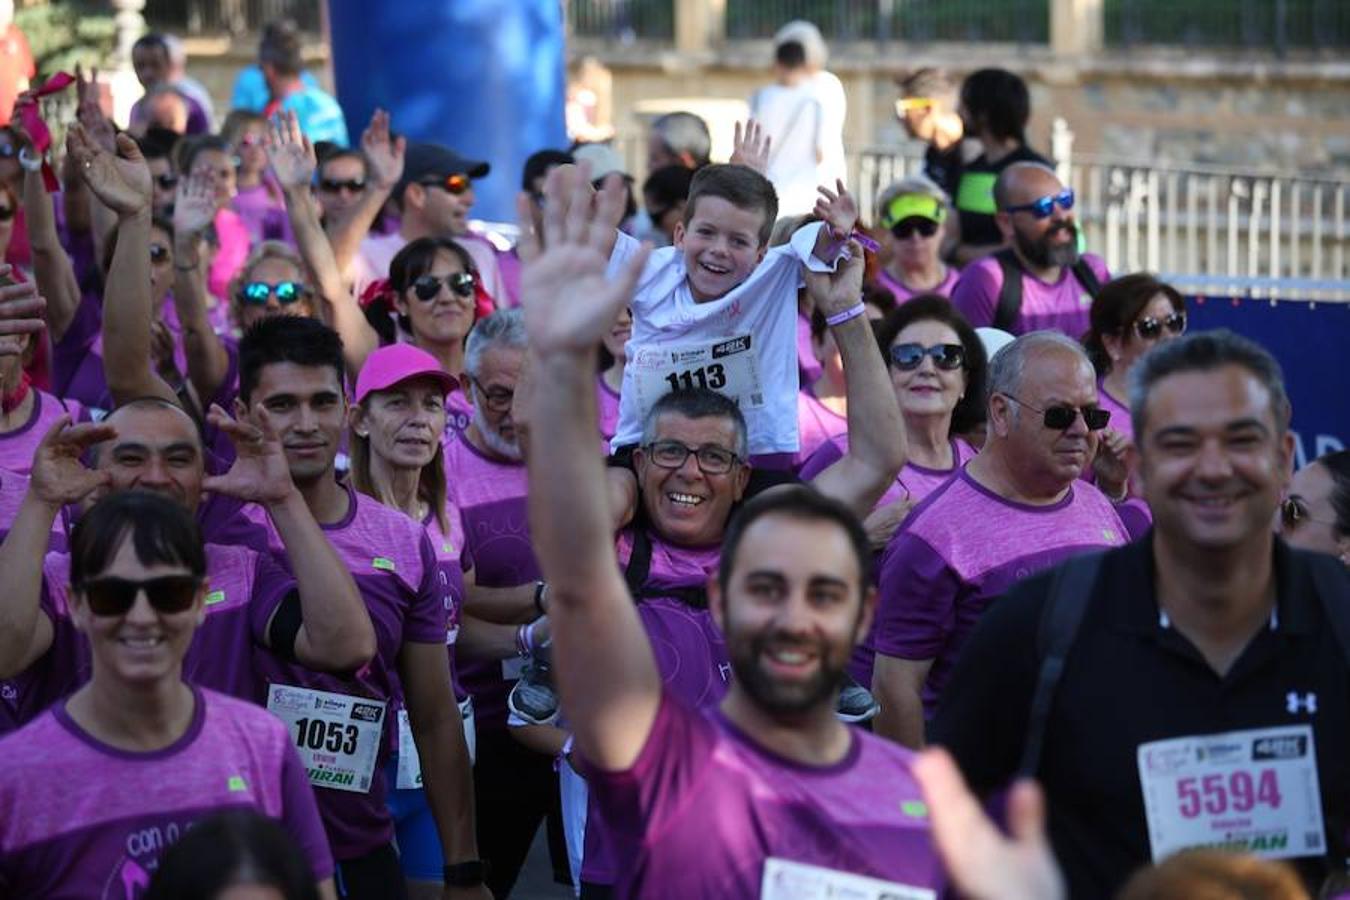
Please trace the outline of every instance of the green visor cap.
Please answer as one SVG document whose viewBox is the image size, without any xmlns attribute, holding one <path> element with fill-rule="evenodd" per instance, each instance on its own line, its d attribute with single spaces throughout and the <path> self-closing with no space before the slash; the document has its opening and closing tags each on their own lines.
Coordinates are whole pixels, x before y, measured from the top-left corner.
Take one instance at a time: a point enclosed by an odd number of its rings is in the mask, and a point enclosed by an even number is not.
<svg viewBox="0 0 1350 900">
<path fill-rule="evenodd" d="M 946 206 L 938 199 L 926 194 L 915 194 L 911 193 L 898 195 L 889 202 L 882 219 L 883 227 L 890 229 L 903 220 L 914 217 L 924 218 L 937 223 L 943 222 L 946 216 Z"/>
</svg>

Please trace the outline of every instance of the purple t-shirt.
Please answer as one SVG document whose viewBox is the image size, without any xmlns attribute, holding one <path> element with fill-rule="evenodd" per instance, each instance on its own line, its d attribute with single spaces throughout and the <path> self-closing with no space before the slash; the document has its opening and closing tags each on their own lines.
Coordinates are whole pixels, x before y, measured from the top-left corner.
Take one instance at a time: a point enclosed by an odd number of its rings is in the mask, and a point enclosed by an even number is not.
<svg viewBox="0 0 1350 900">
<path fill-rule="evenodd" d="M 922 693 L 926 715 L 931 715 L 968 634 L 989 602 L 1019 581 L 1081 552 L 1124 545 L 1128 534 L 1111 504 L 1095 487 L 1075 480 L 1062 500 L 1049 506 L 1031 506 L 1006 500 L 975 481 L 964 467 L 959 474 L 940 487 L 913 511 L 883 553 L 879 580 L 880 596 L 876 620 L 866 645 L 877 653 L 908 660 L 934 660 Z"/>
<path fill-rule="evenodd" d="M 948 266 L 946 275 L 936 287 L 928 291 L 916 292 L 907 287 L 883 268 L 878 273 L 878 283 L 893 294 L 897 303 L 902 304 L 908 300 L 920 294 L 936 294 L 946 297 L 951 297 L 953 291 L 961 276 L 960 270 L 954 267 Z"/>
<path fill-rule="evenodd" d="M 686 900 L 759 897 L 766 859 L 771 857 L 940 892 L 946 884 L 920 790 L 911 773 L 912 752 L 857 729 L 850 729 L 851 745 L 842 761 L 828 766 L 811 766 L 783 758 L 752 741 L 714 709 L 697 713 L 666 692 L 647 741 L 632 767 L 622 772 L 603 772 L 581 761 L 592 791 L 612 828 L 621 868 L 616 895 Z"/>
<path fill-rule="evenodd" d="M 1023 295 L 1019 314 L 1008 329 L 1015 336 L 1043 329 L 1059 331 L 1078 341 L 1088 329 L 1092 298 L 1067 267 L 1063 267 L 1059 278 L 1054 284 L 1047 284 L 1029 274 L 1023 273 Z M 986 257 L 967 266 L 951 295 L 952 304 L 976 327 L 993 325 L 1003 279 L 1002 267 L 996 258 Z M 1111 279 L 1104 261 L 1094 254 L 1084 254 L 1083 258 L 1103 285 Z"/>
<path fill-rule="evenodd" d="M 455 389 L 447 395 L 445 406 L 447 415 L 445 429 L 443 433 L 442 444 L 447 450 L 451 444 L 455 442 L 472 421 L 473 406 L 463 390 Z"/>
<path fill-rule="evenodd" d="M 44 391 L 30 388 L 34 401 L 30 416 L 21 426 L 14 430 L 0 435 L 0 467 L 25 475 L 30 472 L 34 453 L 47 431 L 61 415 L 69 414 L 74 424 L 88 419 L 88 415 L 78 401 L 70 400 L 64 401 Z"/>
<path fill-rule="evenodd" d="M 472 560 L 465 549 L 462 521 L 458 511 L 447 502 L 445 512 L 446 528 L 442 529 L 439 520 L 429 511 L 423 521 L 423 525 L 432 544 L 440 571 L 445 580 L 448 604 L 446 641 L 453 686 L 457 699 L 463 701 L 469 694 L 460 686 L 454 658 L 454 651 L 460 629 L 465 590 L 464 573 L 472 568 Z"/>
<path fill-rule="evenodd" d="M 620 395 L 606 384 L 603 374 L 596 377 L 596 392 L 598 416 L 600 431 L 607 447 L 616 430 L 619 416 Z"/>
<path fill-rule="evenodd" d="M 909 463 L 902 467 L 895 480 L 878 501 L 875 507 L 880 507 L 909 497 L 916 503 L 920 502 L 954 475 L 959 468 L 975 455 L 976 451 L 965 441 L 953 438 L 951 442 L 951 451 L 956 464 L 950 469 L 933 469 Z M 814 478 L 845 455 L 849 447 L 847 434 L 838 434 L 822 444 L 801 467 L 799 476 L 804 482 Z"/>
<path fill-rule="evenodd" d="M 44 577 L 40 598 L 40 609 L 52 623 L 53 630 L 52 643 L 48 651 L 25 670 L 9 679 L 0 680 L 0 735 L 9 734 L 31 721 L 53 704 L 72 693 L 87 681 L 91 672 L 91 660 L 87 641 L 71 620 L 64 592 L 51 592 Z M 62 557 L 58 554 L 49 554 L 47 561 Z"/>
<path fill-rule="evenodd" d="M 254 246 L 265 240 L 278 240 L 294 246 L 295 242 L 279 187 L 269 186 L 265 181 L 253 187 L 238 189 L 231 205 L 246 229 Z"/>
<path fill-rule="evenodd" d="M 847 433 L 847 419 L 826 406 L 811 393 L 809 389 L 804 389 L 798 393 L 799 449 L 793 457 L 793 468 L 799 470 L 818 448 L 834 436 Z"/>
<path fill-rule="evenodd" d="M 445 449 L 448 502 L 460 511 L 466 548 L 473 560 L 476 584 L 485 587 L 510 587 L 531 583 L 542 577 L 530 541 L 527 504 L 527 472 L 524 463 L 488 458 L 462 435 Z M 490 661 L 461 661 L 458 669 L 463 685 L 473 695 L 476 726 L 480 732 L 505 730 L 507 719 L 506 697 L 519 674 L 518 660 Z"/>
<path fill-rule="evenodd" d="M 1133 442 L 1134 436 L 1132 421 L 1128 405 L 1110 394 L 1105 388 L 1103 379 L 1099 379 L 1097 383 L 1098 405 L 1111 413 L 1108 427 L 1120 433 Z"/>
<path fill-rule="evenodd" d="M 812 345 L 811 316 L 802 314 L 799 309 L 796 323 L 797 351 L 800 389 L 805 390 L 812 384 L 819 379 L 822 373 L 822 365 L 815 355 Z"/>
<path fill-rule="evenodd" d="M 107 411 L 113 407 L 103 368 L 101 347 L 102 325 L 102 299 L 98 290 L 84 290 L 68 328 L 52 348 L 52 385 L 54 395 L 78 402 L 88 408 Z"/>
<path fill-rule="evenodd" d="M 29 479 L 23 474 L 0 468 L 0 543 L 4 540 L 17 516 L 19 509 L 28 490 Z M 68 544 L 65 527 L 66 523 L 64 512 L 54 520 L 47 547 L 47 551 L 64 552 Z"/>
<path fill-rule="evenodd" d="M 0 742 L 4 762 L 0 783 L 0 894 L 12 897 L 127 900 L 141 896 L 164 851 L 198 820 L 227 809 L 250 808 L 280 822 L 301 846 L 316 881 L 332 876 L 333 864 L 304 771 L 284 725 L 259 707 L 194 687 L 195 712 L 185 735 L 173 744 L 158 751 L 138 753 L 107 746 L 80 728 L 60 705 Z"/>
<path fill-rule="evenodd" d="M 377 641 L 377 656 L 356 674 L 320 673 L 264 652 L 255 656 L 263 681 L 386 701 L 385 732 L 376 761 L 370 791 L 362 793 L 319 787 L 315 790 L 321 815 L 336 859 L 347 860 L 362 856 L 391 842 L 394 827 L 386 803 L 388 787 L 384 769 L 397 735 L 395 711 L 403 700 L 397 662 L 405 642 L 444 644 L 446 640 L 448 593 L 443 587 L 431 540 L 420 523 L 347 487 L 350 509 L 339 523 L 321 525 L 325 535 L 352 574 L 369 613 Z M 269 519 L 269 531 L 275 551 L 285 551 Z M 266 516 L 260 509 L 253 515 Z"/>
</svg>

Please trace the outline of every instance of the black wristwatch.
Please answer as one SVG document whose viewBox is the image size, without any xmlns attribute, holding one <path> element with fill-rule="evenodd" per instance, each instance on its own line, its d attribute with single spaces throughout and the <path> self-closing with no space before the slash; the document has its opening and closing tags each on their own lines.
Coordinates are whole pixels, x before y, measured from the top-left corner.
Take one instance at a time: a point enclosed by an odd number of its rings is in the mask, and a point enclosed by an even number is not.
<svg viewBox="0 0 1350 900">
<path fill-rule="evenodd" d="M 488 864 L 481 860 L 471 860 L 452 864 L 446 864 L 443 869 L 443 880 L 445 885 L 451 887 L 473 887 L 483 884 L 487 876 Z"/>
</svg>

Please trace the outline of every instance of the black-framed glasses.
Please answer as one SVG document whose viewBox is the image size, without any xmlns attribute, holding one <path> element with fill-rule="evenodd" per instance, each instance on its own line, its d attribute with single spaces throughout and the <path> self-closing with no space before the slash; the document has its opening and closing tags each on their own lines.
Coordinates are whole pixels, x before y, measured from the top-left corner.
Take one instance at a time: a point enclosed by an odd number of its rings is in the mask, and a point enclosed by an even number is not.
<svg viewBox="0 0 1350 900">
<path fill-rule="evenodd" d="M 1111 412 L 1096 406 L 1077 407 L 1066 404 L 1058 404 L 1042 409 L 1025 402 L 1010 394 L 1002 395 L 1018 404 L 1043 415 L 1043 423 L 1046 428 L 1058 431 L 1064 431 L 1071 427 L 1081 412 L 1088 429 L 1092 431 L 1098 431 L 1106 428 L 1111 416 Z"/>
<path fill-rule="evenodd" d="M 1075 202 L 1075 192 L 1072 188 L 1063 190 L 1057 194 L 1043 196 L 1030 203 L 1007 207 L 1005 211 L 1009 213 L 1022 212 L 1029 212 L 1037 219 L 1045 219 L 1052 215 L 1056 206 L 1065 211 L 1071 210 Z"/>
<path fill-rule="evenodd" d="M 366 184 L 365 180 L 360 178 L 346 179 L 334 179 L 324 178 L 319 181 L 320 190 L 327 193 L 337 193 L 344 190 L 351 193 L 361 193 L 365 190 Z"/>
<path fill-rule="evenodd" d="M 16 214 L 16 208 L 8 206 L 4 206 L 0 208 L 0 222 L 7 222 L 12 220 Z"/>
<path fill-rule="evenodd" d="M 75 586 L 75 590 L 83 594 L 93 615 L 107 617 L 126 615 L 132 608 L 138 595 L 143 591 L 151 607 L 158 613 L 171 614 L 184 612 L 192 606 L 202 580 L 194 575 L 167 575 L 139 581 L 108 576 L 92 579 Z"/>
<path fill-rule="evenodd" d="M 429 302 L 439 297 L 442 283 L 454 294 L 462 298 L 474 297 L 475 290 L 475 278 L 471 272 L 457 272 L 440 277 L 429 274 L 420 275 L 412 284 L 413 293 L 420 301 Z"/>
<path fill-rule="evenodd" d="M 1283 528 L 1287 531 L 1293 531 L 1306 522 L 1311 522 L 1334 527 L 1337 523 L 1313 517 L 1304 499 L 1295 495 L 1287 498 L 1281 502 L 1279 511 Z"/>
<path fill-rule="evenodd" d="M 271 296 L 275 296 L 278 302 L 283 305 L 289 305 L 303 299 L 305 291 L 303 283 L 293 281 L 285 281 L 274 284 L 258 281 L 245 283 L 239 290 L 240 301 L 248 305 L 265 305 L 269 300 Z"/>
<path fill-rule="evenodd" d="M 925 356 L 931 357 L 936 368 L 949 371 L 961 368 L 965 362 L 965 350 L 962 344 L 939 344 L 927 347 L 917 343 L 902 343 L 891 346 L 889 353 L 892 363 L 901 371 L 911 371 L 920 367 Z"/>
<path fill-rule="evenodd" d="M 894 237 L 900 240 L 907 240 L 916 233 L 925 238 L 930 238 L 937 234 L 940 226 L 938 222 L 918 217 L 911 217 L 896 223 L 890 230 Z"/>
<path fill-rule="evenodd" d="M 178 176 L 173 174 L 162 174 L 155 177 L 155 181 L 160 188 L 166 190 L 175 189 L 179 181 Z"/>
<path fill-rule="evenodd" d="M 1187 315 L 1183 312 L 1174 312 L 1161 319 L 1150 316 L 1140 318 L 1134 322 L 1134 330 L 1140 339 L 1148 341 L 1158 339 L 1165 330 L 1170 334 L 1179 336 L 1185 332 L 1187 325 Z"/>
<path fill-rule="evenodd" d="M 642 448 L 652 462 L 659 467 L 674 470 L 682 467 L 690 455 L 694 456 L 699 470 L 706 475 L 720 475 L 728 473 L 742 459 L 739 455 L 723 447 L 707 444 L 695 448 L 674 440 L 659 440 L 646 445 Z"/>
<path fill-rule="evenodd" d="M 503 388 L 496 388 L 488 389 L 476 378 L 471 377 L 471 381 L 483 399 L 485 408 L 495 412 L 504 413 L 511 409 L 514 399 L 514 391 Z"/>
<path fill-rule="evenodd" d="M 161 265 L 168 261 L 169 253 L 168 248 L 162 244 L 158 243 L 151 243 L 149 246 L 149 254 L 150 262 L 154 265 Z"/>
<path fill-rule="evenodd" d="M 432 186 L 441 188 L 454 195 L 460 195 L 466 192 L 471 186 L 471 180 L 468 176 L 461 173 L 455 173 L 444 177 L 432 177 L 418 182 L 426 186 Z"/>
</svg>

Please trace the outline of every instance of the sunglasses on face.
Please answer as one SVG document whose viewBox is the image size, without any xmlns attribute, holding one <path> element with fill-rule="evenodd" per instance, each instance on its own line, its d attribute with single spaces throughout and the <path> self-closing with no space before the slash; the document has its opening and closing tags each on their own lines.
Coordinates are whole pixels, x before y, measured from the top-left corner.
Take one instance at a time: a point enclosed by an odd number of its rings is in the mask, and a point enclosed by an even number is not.
<svg viewBox="0 0 1350 900">
<path fill-rule="evenodd" d="M 1312 522 L 1329 526 L 1333 526 L 1337 523 L 1320 519 L 1314 518 L 1303 499 L 1296 496 L 1291 496 L 1283 500 L 1280 506 L 1280 516 L 1284 530 L 1291 532 L 1308 522 Z"/>
<path fill-rule="evenodd" d="M 11 207 L 0 207 L 0 222 L 7 222 L 12 220 L 16 214 L 16 210 Z"/>
<path fill-rule="evenodd" d="M 468 176 L 460 173 L 456 173 L 442 178 L 433 178 L 424 180 L 419 183 L 428 186 L 439 187 L 454 195 L 460 195 L 466 192 L 471 186 L 471 182 Z"/>
<path fill-rule="evenodd" d="M 288 305 L 303 299 L 305 289 L 301 283 L 293 281 L 284 281 L 274 285 L 264 282 L 250 282 L 243 285 L 239 291 L 240 300 L 244 303 L 250 305 L 265 305 L 274 294 L 281 305 Z"/>
<path fill-rule="evenodd" d="M 925 238 L 929 238 L 935 235 L 940 227 L 938 223 L 931 220 L 918 218 L 909 218 L 896 223 L 891 229 L 891 233 L 899 240 L 907 240 L 916 233 Z"/>
<path fill-rule="evenodd" d="M 1180 335 L 1185 332 L 1187 321 L 1186 314 L 1182 312 L 1174 312 L 1161 320 L 1151 316 L 1141 318 L 1134 323 L 1134 329 L 1139 338 L 1143 340 L 1153 340 L 1158 338 L 1164 330 L 1173 335 Z"/>
<path fill-rule="evenodd" d="M 458 272 L 441 277 L 428 274 L 418 277 L 412 284 L 413 292 L 418 299 L 424 302 L 429 302 L 439 297 L 442 283 L 455 295 L 464 298 L 473 297 L 475 290 L 475 280 L 473 274 L 466 272 Z"/>
<path fill-rule="evenodd" d="M 1024 212 L 1030 212 L 1035 219 L 1044 219 L 1051 216 L 1056 206 L 1065 211 L 1071 210 L 1075 202 L 1075 192 L 1071 189 L 1066 189 L 1057 194 L 1044 196 L 1030 203 L 1012 206 L 1008 207 L 1005 211 L 1009 213 Z"/>
<path fill-rule="evenodd" d="M 728 473 L 740 459 L 738 455 L 727 449 L 714 445 L 705 445 L 698 447 L 690 447 L 678 441 L 670 440 L 661 440 L 647 445 L 644 449 L 653 463 L 662 468 L 674 470 L 682 467 L 691 454 L 695 457 L 696 463 L 701 472 L 707 475 L 719 475 Z"/>
<path fill-rule="evenodd" d="M 919 368 L 925 356 L 930 356 L 938 369 L 950 371 L 961 368 L 964 364 L 964 347 L 959 344 L 940 344 L 929 347 L 925 347 L 917 343 L 902 343 L 890 347 L 891 362 L 901 371 L 911 371 Z"/>
<path fill-rule="evenodd" d="M 486 388 L 476 379 L 470 379 L 482 397 L 486 408 L 494 412 L 503 413 L 509 411 L 513 403 L 515 391 L 498 388 L 490 390 Z"/>
<path fill-rule="evenodd" d="M 149 257 L 152 264 L 157 265 L 161 265 L 167 261 L 168 257 L 168 250 L 163 244 L 153 243 L 149 247 Z"/>
<path fill-rule="evenodd" d="M 158 613 L 171 614 L 184 612 L 192 606 L 202 580 L 193 575 L 169 575 L 141 581 L 136 581 L 112 577 L 103 577 L 84 582 L 74 588 L 84 595 L 93 614 L 102 617 L 124 616 L 131 610 L 138 595 L 143 591 L 151 607 Z"/>
<path fill-rule="evenodd" d="M 1066 404 L 1056 404 L 1042 410 L 1009 394 L 1003 394 L 1009 399 L 1018 404 L 1043 415 L 1043 423 L 1046 428 L 1057 431 L 1063 431 L 1072 427 L 1080 412 L 1089 431 L 1098 431 L 1104 429 L 1110 420 L 1111 412 L 1095 406 L 1077 407 Z"/>
<path fill-rule="evenodd" d="M 167 190 L 175 188 L 179 180 L 177 176 L 172 174 L 162 174 L 155 177 L 155 181 L 160 188 Z"/>
<path fill-rule="evenodd" d="M 357 178 L 348 180 L 325 179 L 320 180 L 320 188 L 323 192 L 332 193 L 337 193 L 344 190 L 351 193 L 360 193 L 364 191 L 365 187 L 365 183 L 364 179 Z"/>
</svg>

